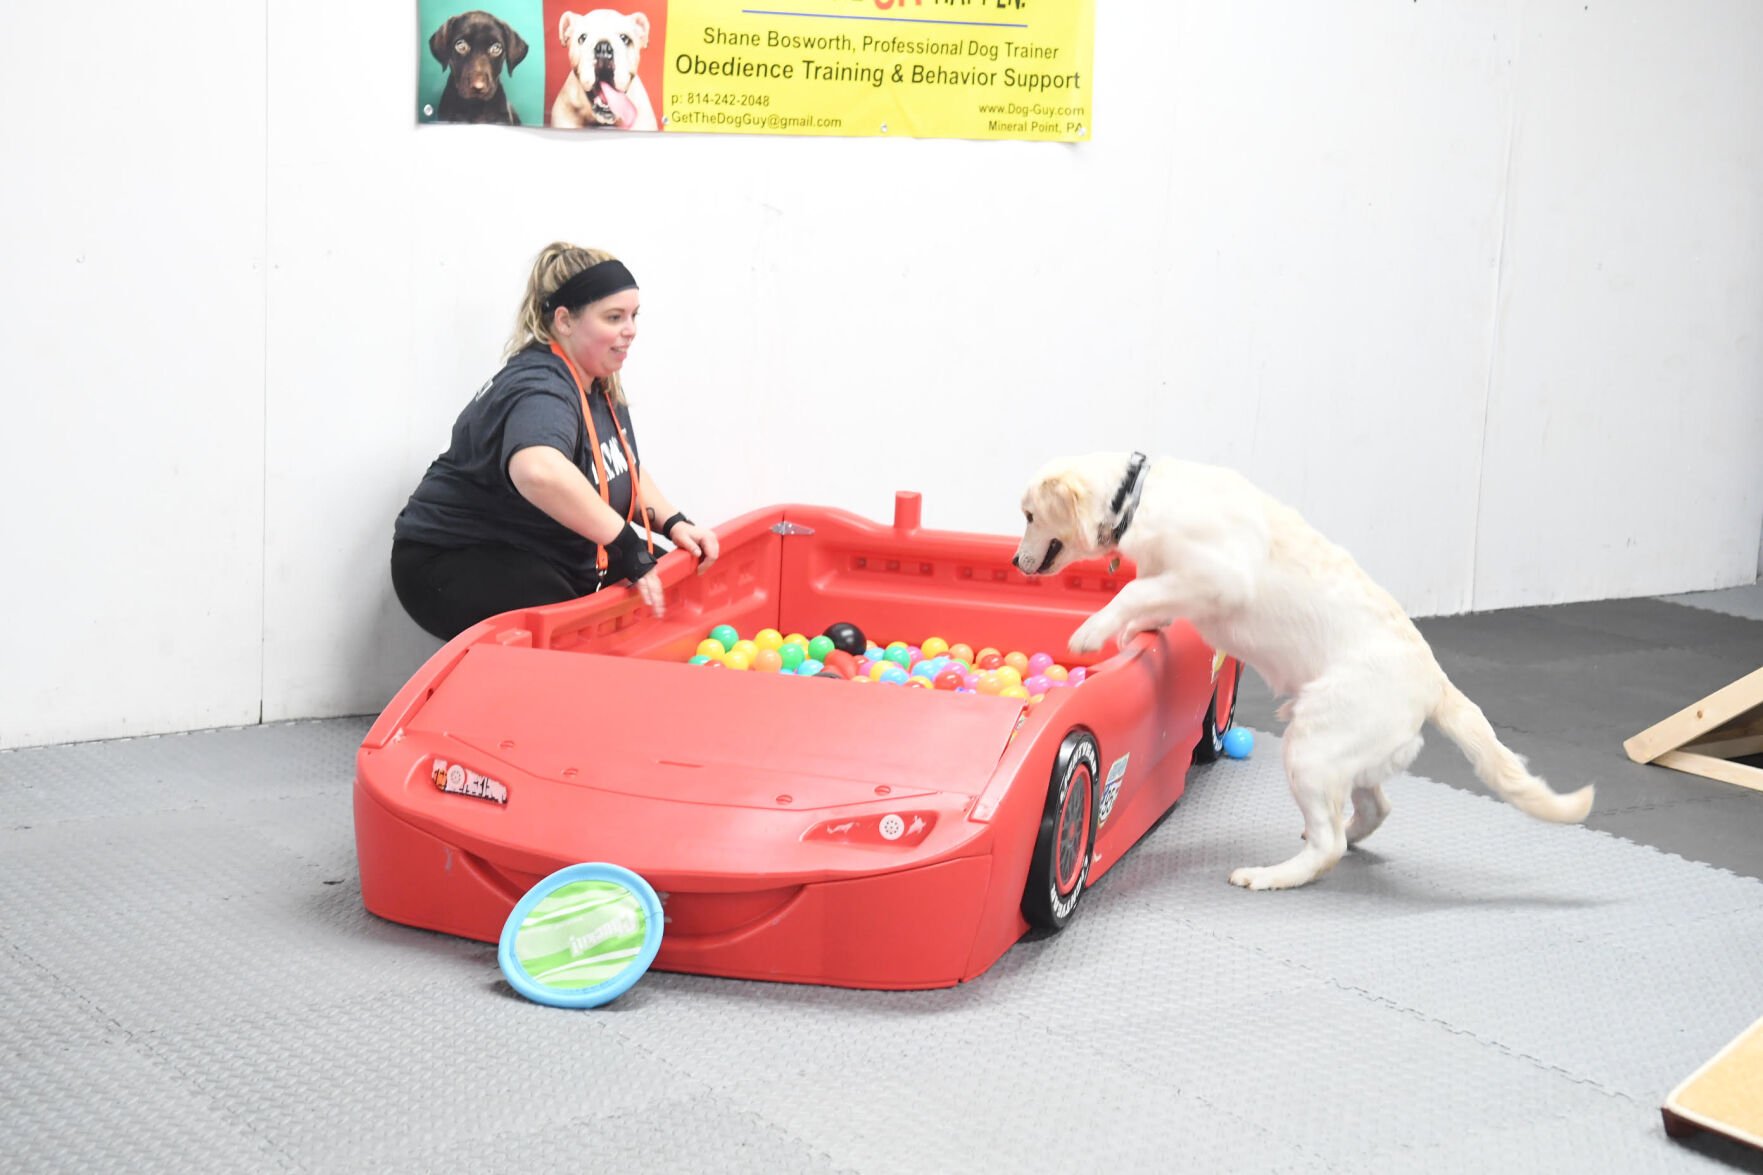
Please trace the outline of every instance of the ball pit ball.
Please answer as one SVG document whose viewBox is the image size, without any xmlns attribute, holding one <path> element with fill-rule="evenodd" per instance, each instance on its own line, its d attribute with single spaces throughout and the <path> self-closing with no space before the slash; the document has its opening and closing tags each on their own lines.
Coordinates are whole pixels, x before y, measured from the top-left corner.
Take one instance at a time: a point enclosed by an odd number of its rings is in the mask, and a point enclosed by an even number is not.
<svg viewBox="0 0 1763 1175">
<path fill-rule="evenodd" d="M 1247 759 L 1252 752 L 1254 741 L 1253 733 L 1245 727 L 1233 727 L 1226 732 L 1223 741 L 1223 749 L 1226 755 L 1234 759 Z"/>
<path fill-rule="evenodd" d="M 734 625 L 718 624 L 698 644 L 688 663 L 693 665 L 869 683 L 878 681 L 959 694 L 986 694 L 1039 704 L 1051 690 L 1080 684 L 1088 675 L 1087 667 L 1062 667 L 1049 652 L 1002 651 L 996 647 L 951 643 L 939 635 L 925 636 L 919 644 L 899 639 L 883 645 L 871 641 L 854 623 L 838 620 L 816 638 L 767 626 L 744 640 Z M 1227 731 L 1225 754 L 1247 758 L 1253 737 L 1246 731 Z"/>
<path fill-rule="evenodd" d="M 836 622 L 827 627 L 822 635 L 831 641 L 833 647 L 853 656 L 862 654 L 867 647 L 867 638 L 857 626 L 848 622 Z"/>
</svg>

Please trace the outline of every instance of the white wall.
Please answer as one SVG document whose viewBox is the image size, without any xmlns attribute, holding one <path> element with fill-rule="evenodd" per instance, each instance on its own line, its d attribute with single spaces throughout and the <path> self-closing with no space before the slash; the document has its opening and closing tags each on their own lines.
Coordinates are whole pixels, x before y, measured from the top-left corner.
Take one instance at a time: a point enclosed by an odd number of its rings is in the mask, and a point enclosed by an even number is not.
<svg viewBox="0 0 1763 1175">
<path fill-rule="evenodd" d="M 1009 533 L 1022 480 L 1045 457 L 1072 449 L 1137 447 L 1239 465 L 1340 540 L 1416 614 L 1729 586 L 1755 577 L 1763 512 L 1763 73 L 1763 7 L 1747 1 L 1556 3 L 1098 3 L 1094 141 L 1080 145 L 682 135 L 596 135 L 412 125 L 416 6 L 272 2 L 226 14 L 185 3 L 187 54 L 204 62 L 204 116 L 113 117 L 109 91 L 60 86 L 52 54 L 19 66 L 62 98 L 39 123 L 0 130 L 30 181 L 8 183 L 0 362 L 18 441 L 0 479 L 5 538 L 21 573 L 0 578 L 0 606 L 17 633 L 0 654 L 0 746 L 376 710 L 434 644 L 398 611 L 385 573 L 391 521 L 466 397 L 494 370 L 532 254 L 554 237 L 613 248 L 644 282 L 644 329 L 626 372 L 646 457 L 676 500 L 704 522 L 779 501 L 828 503 L 887 518 L 896 488 L 924 491 L 926 525 Z M 135 9 L 104 0 L 94 10 L 21 16 L 37 44 L 90 43 Z M 355 47 L 338 83 L 315 84 L 307 30 L 333 17 Z"/>
</svg>

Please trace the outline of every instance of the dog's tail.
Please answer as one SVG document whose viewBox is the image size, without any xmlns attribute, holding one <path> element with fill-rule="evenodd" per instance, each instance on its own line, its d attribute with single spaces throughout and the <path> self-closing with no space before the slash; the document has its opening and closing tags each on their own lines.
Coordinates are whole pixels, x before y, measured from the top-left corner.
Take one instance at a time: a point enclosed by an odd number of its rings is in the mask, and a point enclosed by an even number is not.
<svg viewBox="0 0 1763 1175">
<path fill-rule="evenodd" d="M 1499 741 L 1482 710 L 1447 679 L 1439 702 L 1429 716 L 1431 721 L 1465 753 L 1480 780 L 1502 798 L 1533 817 L 1559 823 L 1572 823 L 1584 820 L 1593 805 L 1594 787 L 1590 784 L 1568 794 L 1554 792 L 1545 781 L 1528 771 L 1520 758 Z"/>
</svg>

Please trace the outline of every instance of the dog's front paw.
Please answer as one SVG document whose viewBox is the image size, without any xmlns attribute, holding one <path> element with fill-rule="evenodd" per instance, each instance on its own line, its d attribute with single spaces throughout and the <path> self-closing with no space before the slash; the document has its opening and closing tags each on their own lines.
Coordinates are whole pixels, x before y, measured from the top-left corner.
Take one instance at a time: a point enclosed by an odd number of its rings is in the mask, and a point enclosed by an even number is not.
<svg viewBox="0 0 1763 1175">
<path fill-rule="evenodd" d="M 1287 887 L 1273 867 L 1244 867 L 1234 870 L 1230 875 L 1229 880 L 1232 885 L 1252 890 L 1282 889 Z"/>
<path fill-rule="evenodd" d="M 1075 654 L 1083 654 L 1093 652 L 1101 648 L 1107 637 L 1106 625 L 1098 623 L 1096 617 L 1092 617 L 1074 632 L 1068 643 L 1068 650 Z"/>
</svg>

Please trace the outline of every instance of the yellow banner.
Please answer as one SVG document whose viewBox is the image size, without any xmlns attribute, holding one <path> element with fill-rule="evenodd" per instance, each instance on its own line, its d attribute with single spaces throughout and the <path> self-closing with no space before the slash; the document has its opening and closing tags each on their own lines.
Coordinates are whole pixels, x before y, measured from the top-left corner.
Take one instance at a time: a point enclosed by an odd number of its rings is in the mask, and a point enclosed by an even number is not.
<svg viewBox="0 0 1763 1175">
<path fill-rule="evenodd" d="M 1092 136 L 1090 101 L 1095 0 L 808 0 L 765 7 L 733 0 L 667 0 L 662 84 L 657 104 L 661 130 L 680 132 L 1084 141 Z"/>
</svg>

